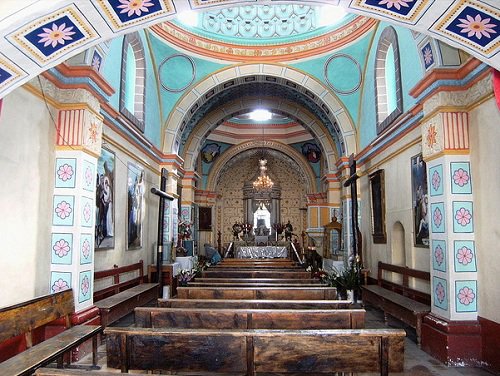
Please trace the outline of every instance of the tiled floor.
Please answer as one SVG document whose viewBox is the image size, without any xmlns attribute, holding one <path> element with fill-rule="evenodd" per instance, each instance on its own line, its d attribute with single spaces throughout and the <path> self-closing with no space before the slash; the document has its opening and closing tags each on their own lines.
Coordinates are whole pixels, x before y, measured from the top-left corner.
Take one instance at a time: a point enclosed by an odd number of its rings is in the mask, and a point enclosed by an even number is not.
<svg viewBox="0 0 500 376">
<path fill-rule="evenodd" d="M 492 376 L 493 374 L 483 369 L 467 367 L 447 367 L 440 362 L 418 348 L 415 341 L 415 333 L 413 329 L 405 327 L 396 320 L 390 320 L 388 324 L 391 327 L 404 328 L 407 332 L 407 337 L 405 343 L 405 371 L 402 373 L 393 373 L 392 376 Z M 366 328 L 381 328 L 385 327 L 383 320 L 383 313 L 368 308 L 366 316 Z M 113 371 L 119 373 L 119 370 L 111 370 L 106 368 L 106 363 L 105 346 L 99 347 L 99 364 L 102 370 Z M 118 326 L 129 326 L 133 325 L 133 317 L 129 316 L 114 324 Z M 84 359 L 79 363 L 88 364 L 91 359 Z M 377 374 L 362 374 L 365 376 L 378 375 Z"/>
</svg>

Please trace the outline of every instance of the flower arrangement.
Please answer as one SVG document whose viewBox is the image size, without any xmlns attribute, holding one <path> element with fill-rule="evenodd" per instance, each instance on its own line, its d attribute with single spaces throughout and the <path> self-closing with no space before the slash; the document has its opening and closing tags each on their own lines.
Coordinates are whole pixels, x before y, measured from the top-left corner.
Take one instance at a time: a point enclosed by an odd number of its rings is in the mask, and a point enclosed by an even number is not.
<svg viewBox="0 0 500 376">
<path fill-rule="evenodd" d="M 178 226 L 178 235 L 181 240 L 185 240 L 190 239 L 192 232 L 191 228 L 192 224 L 191 222 L 187 221 L 180 220 Z"/>
<path fill-rule="evenodd" d="M 187 286 L 188 282 L 192 281 L 196 274 L 196 272 L 194 268 L 190 270 L 182 269 L 177 276 L 177 279 L 180 286 Z"/>
<path fill-rule="evenodd" d="M 285 228 L 285 224 L 281 223 L 274 223 L 272 226 L 274 230 L 275 230 L 277 234 L 282 234 Z"/>
</svg>

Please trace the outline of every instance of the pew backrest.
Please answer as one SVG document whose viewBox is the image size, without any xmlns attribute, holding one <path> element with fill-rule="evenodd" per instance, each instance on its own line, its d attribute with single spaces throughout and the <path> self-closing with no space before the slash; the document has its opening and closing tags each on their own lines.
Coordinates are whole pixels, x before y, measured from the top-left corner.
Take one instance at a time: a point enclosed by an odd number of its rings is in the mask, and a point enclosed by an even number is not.
<svg viewBox="0 0 500 376">
<path fill-rule="evenodd" d="M 327 299 L 331 300 L 336 299 L 337 293 L 336 288 L 332 287 L 316 286 L 290 287 L 188 287 L 178 287 L 177 294 L 178 298 L 183 299 L 243 299 L 250 300 L 255 299 L 284 300 L 305 300 L 309 299 L 314 300 Z"/>
<path fill-rule="evenodd" d="M 210 308 L 251 309 L 339 309 L 352 308 L 354 302 L 346 300 L 269 300 L 265 299 L 259 300 L 249 300 L 239 299 L 235 300 L 223 299 L 175 299 L 158 299 L 157 303 L 158 307 L 187 308 Z"/>
</svg>

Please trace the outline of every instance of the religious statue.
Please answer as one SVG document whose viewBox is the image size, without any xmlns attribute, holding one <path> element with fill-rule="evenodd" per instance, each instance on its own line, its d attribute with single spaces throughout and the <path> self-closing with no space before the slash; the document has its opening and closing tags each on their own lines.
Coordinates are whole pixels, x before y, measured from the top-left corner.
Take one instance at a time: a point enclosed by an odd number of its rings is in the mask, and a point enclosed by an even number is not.
<svg viewBox="0 0 500 376">
<path fill-rule="evenodd" d="M 232 227 L 234 240 L 240 240 L 240 238 L 239 234 L 242 230 L 242 226 L 237 221 Z"/>
<path fill-rule="evenodd" d="M 284 230 L 285 230 L 285 241 L 291 241 L 292 239 L 293 226 L 292 225 L 288 219 L 287 225 L 286 223 Z"/>
</svg>

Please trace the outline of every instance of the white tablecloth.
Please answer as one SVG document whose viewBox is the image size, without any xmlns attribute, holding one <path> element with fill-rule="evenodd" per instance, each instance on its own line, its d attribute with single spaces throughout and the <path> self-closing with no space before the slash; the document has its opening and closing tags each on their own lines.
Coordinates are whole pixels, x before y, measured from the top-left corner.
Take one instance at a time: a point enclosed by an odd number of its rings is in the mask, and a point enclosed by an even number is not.
<svg viewBox="0 0 500 376">
<path fill-rule="evenodd" d="M 242 246 L 237 249 L 236 258 L 287 258 L 288 254 L 287 248 L 282 246 Z"/>
</svg>

